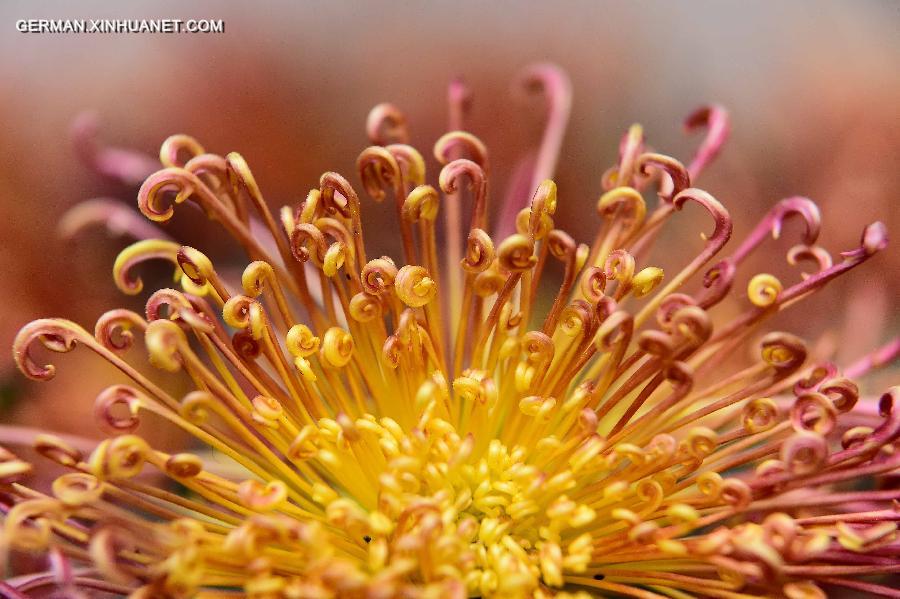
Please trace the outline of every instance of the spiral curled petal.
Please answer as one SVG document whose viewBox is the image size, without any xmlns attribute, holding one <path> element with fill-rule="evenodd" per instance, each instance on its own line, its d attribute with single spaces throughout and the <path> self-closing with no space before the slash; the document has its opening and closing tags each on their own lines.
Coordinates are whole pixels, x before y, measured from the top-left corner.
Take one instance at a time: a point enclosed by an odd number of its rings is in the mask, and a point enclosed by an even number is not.
<svg viewBox="0 0 900 599">
<path fill-rule="evenodd" d="M 159 240 L 141 240 L 129 246 L 120 252 L 115 261 L 113 268 L 113 278 L 119 290 L 130 295 L 137 295 L 143 288 L 143 281 L 139 278 L 131 278 L 131 271 L 136 265 L 151 259 L 163 259 L 177 265 L 177 256 L 181 246 L 174 242 Z"/>
<path fill-rule="evenodd" d="M 419 185 L 410 192 L 404 202 L 402 209 L 403 217 L 410 222 L 418 222 L 419 220 L 434 221 L 437 216 L 439 205 L 439 197 L 436 190 L 431 185 Z"/>
<path fill-rule="evenodd" d="M 481 273 L 488 269 L 494 261 L 495 251 L 493 242 L 489 235 L 483 230 L 478 228 L 470 230 L 468 235 L 466 244 L 465 253 L 461 265 L 466 272 L 475 273 Z"/>
<path fill-rule="evenodd" d="M 372 108 L 367 117 L 366 124 L 366 131 L 371 143 L 381 146 L 386 146 L 393 143 L 408 143 L 409 136 L 406 117 L 398 107 L 390 103 L 381 103 Z"/>
<path fill-rule="evenodd" d="M 361 280 L 365 293 L 375 296 L 380 296 L 390 292 L 394 287 L 399 270 L 391 259 L 387 257 L 382 257 L 368 262 L 362 269 Z"/>
<path fill-rule="evenodd" d="M 531 269 L 536 264 L 537 259 L 534 255 L 534 243 L 530 238 L 520 234 L 514 234 L 504 240 L 500 245 L 497 252 L 500 268 L 505 271 L 510 272 L 519 272 Z"/>
<path fill-rule="evenodd" d="M 402 175 L 400 167 L 392 153 L 384 147 L 372 146 L 362 151 L 357 160 L 357 165 L 363 185 L 369 195 L 377 201 L 383 200 L 385 196 L 384 189 L 391 189 L 402 181 Z"/>
<path fill-rule="evenodd" d="M 463 131 L 451 131 L 441 136 L 435 144 L 433 153 L 435 158 L 440 164 L 445 165 L 452 161 L 451 156 L 455 150 L 459 150 L 470 156 L 470 160 L 477 164 L 483 170 L 487 170 L 488 153 L 486 147 L 478 138 L 471 134 Z"/>
<path fill-rule="evenodd" d="M 346 366 L 351 360 L 353 355 L 354 345 L 352 336 L 346 331 L 338 327 L 331 327 L 323 335 L 320 353 L 325 363 L 333 367 L 338 368 Z"/>
<path fill-rule="evenodd" d="M 397 295 L 403 303 L 410 307 L 421 307 L 429 303 L 436 295 L 438 291 L 436 282 L 428 275 L 428 271 L 424 267 L 407 265 L 401 268 L 397 273 L 394 286 Z"/>
</svg>

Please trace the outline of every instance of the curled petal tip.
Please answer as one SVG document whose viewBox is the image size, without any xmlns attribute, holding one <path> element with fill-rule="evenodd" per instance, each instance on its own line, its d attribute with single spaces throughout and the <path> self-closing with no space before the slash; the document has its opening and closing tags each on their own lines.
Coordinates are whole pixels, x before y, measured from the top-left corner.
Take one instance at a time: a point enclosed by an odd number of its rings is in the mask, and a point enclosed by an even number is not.
<svg viewBox="0 0 900 599">
<path fill-rule="evenodd" d="M 681 162 L 669 156 L 656 153 L 645 153 L 638 156 L 634 164 L 634 169 L 642 174 L 649 175 L 649 168 L 656 168 L 662 170 L 671 180 L 671 185 L 663 185 L 660 192 L 661 196 L 668 202 L 683 191 L 691 187 L 691 175 Z M 671 187 L 671 192 L 661 190 L 666 187 Z"/>
<path fill-rule="evenodd" d="M 390 103 L 382 103 L 374 107 L 367 116 L 366 127 L 367 134 L 371 142 L 376 145 L 384 146 L 394 143 L 408 144 L 409 138 L 406 117 L 398 107 Z"/>
<path fill-rule="evenodd" d="M 674 207 L 680 210 L 688 200 L 692 200 L 703 206 L 713 218 L 715 226 L 714 231 L 709 238 L 709 244 L 721 248 L 730 238 L 733 228 L 733 223 L 729 213 L 720 202 L 707 192 L 696 188 L 688 188 L 677 194 L 672 200 Z"/>
<path fill-rule="evenodd" d="M 877 221 L 866 226 L 861 235 L 860 246 L 852 250 L 841 252 L 841 256 L 851 263 L 856 264 L 860 263 L 886 248 L 888 244 L 888 235 L 886 226 L 881 221 Z"/>
<path fill-rule="evenodd" d="M 147 176 L 160 166 L 152 157 L 133 150 L 102 146 L 98 139 L 100 120 L 97 114 L 92 112 L 86 112 L 77 116 L 71 127 L 71 135 L 76 151 L 87 165 L 101 175 L 118 180 L 129 185 L 139 184 Z"/>
<path fill-rule="evenodd" d="M 527 89 L 544 90 L 554 102 L 571 103 L 572 88 L 569 76 L 563 68 L 553 62 L 538 62 L 524 68 L 517 79 L 516 85 Z"/>
<path fill-rule="evenodd" d="M 463 77 L 455 77 L 448 83 L 448 100 L 450 104 L 458 106 L 464 111 L 470 110 L 472 99 L 472 93 L 470 88 Z"/>
<path fill-rule="evenodd" d="M 865 227 L 862 236 L 861 243 L 866 253 L 870 255 L 880 251 L 886 248 L 889 242 L 887 229 L 884 223 L 879 220 Z"/>
<path fill-rule="evenodd" d="M 56 367 L 52 364 L 39 365 L 34 360 L 31 351 L 36 342 L 40 343 L 48 350 L 59 353 L 66 353 L 74 349 L 78 341 L 93 337 L 74 323 L 61 319 L 40 319 L 25 325 L 18 333 L 13 343 L 13 355 L 16 365 L 23 374 L 34 380 L 44 381 L 52 379 L 56 373 Z"/>
<path fill-rule="evenodd" d="M 485 171 L 488 167 L 488 152 L 486 147 L 480 139 L 470 133 L 463 131 L 452 131 L 445 134 L 434 144 L 433 155 L 440 164 L 446 165 L 456 158 L 464 158 L 467 157 Z"/>
<path fill-rule="evenodd" d="M 821 227 L 821 215 L 818 205 L 808 198 L 800 196 L 794 196 L 780 201 L 770 213 L 771 217 L 771 229 L 773 238 L 778 239 L 784 222 L 790 215 L 798 215 L 803 219 L 805 226 L 803 241 L 806 245 L 812 245 L 817 241 Z"/>
<path fill-rule="evenodd" d="M 686 131 L 690 132 L 698 128 L 704 127 L 708 129 L 707 134 L 697 151 L 688 168 L 692 178 L 697 178 L 704 168 L 718 156 L 730 135 L 731 129 L 729 113 L 724 107 L 714 104 L 698 108 L 685 119 L 684 126 Z"/>
<path fill-rule="evenodd" d="M 96 198 L 79 203 L 68 210 L 63 216 L 58 226 L 59 233 L 65 239 L 72 239 L 84 230 L 97 225 L 104 226 L 110 234 L 128 236 L 139 240 L 152 238 L 167 239 L 167 235 L 152 224 L 147 222 L 143 217 L 132 208 L 126 206 L 120 201 L 109 198 Z"/>
</svg>

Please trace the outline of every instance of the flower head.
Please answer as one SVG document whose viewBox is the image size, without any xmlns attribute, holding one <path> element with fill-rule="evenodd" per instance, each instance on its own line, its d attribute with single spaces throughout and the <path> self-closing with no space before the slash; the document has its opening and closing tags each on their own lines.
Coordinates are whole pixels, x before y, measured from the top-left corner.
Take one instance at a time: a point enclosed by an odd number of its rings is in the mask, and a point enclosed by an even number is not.
<svg viewBox="0 0 900 599">
<path fill-rule="evenodd" d="M 167 139 L 159 155 L 163 168 L 147 176 L 138 195 L 139 209 L 151 222 L 164 223 L 184 202 L 193 202 L 243 249 L 249 262 L 239 278 L 220 273 L 204 252 L 153 232 L 117 210 L 116 225 L 140 238 L 118 255 L 113 278 L 124 293 L 143 292 L 134 267 L 153 258 L 172 263 L 176 285 L 150 294 L 144 315 L 119 308 L 101 316 L 92 334 L 70 320 L 44 319 L 25 325 L 15 342 L 15 360 L 27 377 L 50 380 L 56 368 L 36 360 L 35 346 L 62 353 L 84 345 L 132 379 L 100 392 L 94 412 L 109 437 L 87 453 L 50 434 L 34 439 L 37 452 L 68 469 L 45 494 L 19 482 L 33 467 L 5 449 L 0 459 L 4 509 L 2 549 L 45 555 L 50 568 L 0 583 L 11 598 L 50 586 L 73 598 L 99 590 L 134 597 L 567 597 L 600 594 L 639 597 L 823 597 L 823 587 L 893 594 L 877 577 L 898 571 L 897 492 L 881 482 L 899 469 L 900 387 L 883 394 L 876 410 L 850 379 L 897 356 L 897 341 L 843 369 L 822 359 L 790 333 L 768 331 L 766 322 L 885 247 L 886 234 L 880 222 L 865 228 L 859 246 L 834 258 L 817 243 L 820 214 L 814 202 L 797 196 L 782 201 L 729 253 L 732 220 L 722 203 L 692 184 L 721 148 L 730 130 L 726 112 L 712 105 L 689 116 L 686 126 L 708 130 L 690 166 L 646 148 L 642 127 L 632 126 L 619 144 L 619 161 L 603 175 L 595 239 L 581 244 L 553 224 L 558 202 L 582 202 L 551 181 L 570 104 L 567 78 L 551 65 L 531 68 L 522 82 L 548 95 L 549 123 L 535 158 L 526 160 L 503 203 L 500 223 L 491 227 L 488 152 L 481 140 L 462 129 L 468 95 L 460 81 L 450 87 L 453 130 L 436 141 L 437 186 L 429 185 L 424 156 L 408 144 L 406 117 L 392 104 L 375 107 L 366 125 L 373 144 L 358 155 L 358 173 L 364 193 L 396 213 L 399 256 L 367 256 L 363 223 L 364 200 L 346 177 L 328 171 L 300 204 L 272 214 L 247 163 L 239 154 L 215 155 L 184 134 Z M 786 259 L 814 266 L 788 283 L 761 272 L 750 279 L 744 300 L 731 293 L 739 269 L 790 217 L 803 221 L 803 235 Z M 676 272 L 664 272 L 651 259 L 662 227 L 687 225 L 681 213 L 691 205 L 706 212 L 713 223 L 701 252 Z M 164 422 L 191 435 L 203 449 L 171 454 L 142 440 L 141 428 Z M 66 220 L 76 230 L 110 205 L 93 203 Z M 123 151 L 97 152 L 108 171 L 120 172 L 118 158 L 142 165 Z M 740 313 L 723 319 L 715 308 L 730 294 Z M 562 282 L 549 283 L 557 261 Z"/>
</svg>

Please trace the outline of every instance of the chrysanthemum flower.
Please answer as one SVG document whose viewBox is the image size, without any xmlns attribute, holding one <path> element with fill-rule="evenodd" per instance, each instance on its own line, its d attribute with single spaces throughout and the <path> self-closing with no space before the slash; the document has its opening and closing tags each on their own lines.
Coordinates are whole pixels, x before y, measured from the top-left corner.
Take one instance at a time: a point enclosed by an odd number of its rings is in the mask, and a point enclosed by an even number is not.
<svg viewBox="0 0 900 599">
<path fill-rule="evenodd" d="M 595 238 L 581 244 L 553 224 L 557 202 L 586 202 L 583 192 L 558 189 L 551 179 L 568 110 L 567 81 L 556 69 L 542 65 L 527 76 L 548 95 L 551 117 L 540 149 L 518 173 L 495 228 L 490 225 L 488 152 L 478 137 L 459 130 L 445 134 L 433 147 L 441 168 L 434 186 L 427 184 L 426 161 L 407 141 L 406 119 L 390 104 L 373 109 L 367 127 L 373 143 L 358 156 L 358 173 L 366 194 L 396 212 L 399 255 L 368 256 L 365 237 L 396 233 L 363 229 L 364 201 L 346 177 L 328 171 L 302 203 L 273 215 L 242 156 L 208 154 L 194 138 L 176 134 L 161 146 L 162 169 L 148 176 L 137 197 L 142 214 L 163 223 L 186 201 L 195 203 L 245 251 L 249 262 L 238 282 L 221 275 L 201 250 L 167 239 L 142 238 L 119 254 L 114 279 L 126 294 L 143 291 L 133 268 L 150 259 L 168 260 L 176 267 L 175 287 L 150 294 L 144 315 L 120 309 L 102 315 L 93 333 L 68 320 L 46 319 L 26 324 L 15 341 L 15 360 L 30 379 L 50 380 L 56 370 L 33 355 L 36 345 L 58 353 L 84 345 L 132 379 L 100 392 L 94 412 L 110 436 L 88 454 L 48 433 L 33 442 L 38 453 L 69 469 L 45 494 L 19 482 L 34 467 L 5 450 L 0 456 L 4 511 L 2 547 L 5 554 L 28 552 L 47 558 L 48 569 L 0 582 L 3 595 L 16 599 L 49 589 L 70 598 L 102 592 L 140 598 L 510 597 L 820 597 L 828 589 L 897 596 L 889 577 L 899 569 L 897 490 L 885 482 L 900 469 L 898 387 L 877 398 L 862 398 L 852 379 L 897 356 L 897 341 L 845 368 L 820 360 L 795 335 L 766 330 L 766 322 L 885 247 L 887 234 L 880 222 L 865 228 L 859 246 L 834 257 L 817 244 L 820 214 L 814 202 L 797 196 L 779 202 L 734 250 L 724 250 L 733 226 L 725 206 L 692 183 L 728 137 L 727 113 L 714 106 L 689 116 L 688 128 L 706 127 L 707 136 L 687 168 L 675 158 L 646 150 L 641 126 L 632 126 L 619 145 L 619 162 L 602 176 Z M 786 260 L 813 266 L 785 283 L 764 272 L 751 277 L 745 295 L 730 292 L 741 265 L 793 216 L 804 223 L 803 235 Z M 702 250 L 678 271 L 665 273 L 653 263 L 654 241 L 664 226 L 691 228 L 680 211 L 693 204 L 707 212 L 713 225 Z M 146 414 L 184 430 L 206 449 L 170 455 L 140 437 Z M 456 128 L 461 128 L 466 94 L 456 82 L 450 96 Z M 559 261 L 562 283 L 541 285 Z M 721 318 L 715 307 L 728 296 L 730 317 Z M 147 235 L 119 214 L 119 226 Z M 147 359 L 160 376 L 148 376 Z"/>
</svg>

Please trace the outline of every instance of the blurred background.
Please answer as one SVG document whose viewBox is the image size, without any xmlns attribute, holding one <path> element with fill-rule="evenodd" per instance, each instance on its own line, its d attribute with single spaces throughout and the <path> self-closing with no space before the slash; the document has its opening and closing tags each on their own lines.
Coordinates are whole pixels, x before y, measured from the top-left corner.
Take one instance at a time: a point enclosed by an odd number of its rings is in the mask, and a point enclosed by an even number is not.
<svg viewBox="0 0 900 599">
<path fill-rule="evenodd" d="M 71 123 L 86 110 L 96 115 L 101 143 L 157 155 L 160 143 L 172 133 L 191 133 L 212 153 L 242 152 L 272 207 L 297 203 L 325 170 L 337 170 L 356 182 L 355 158 L 366 145 L 365 120 L 370 107 L 387 100 L 406 111 L 413 143 L 427 155 L 433 182 L 437 171 L 429 149 L 447 127 L 447 82 L 462 75 L 474 93 L 469 127 L 491 150 L 493 188 L 498 198 L 522 153 L 538 143 L 546 116 L 540 96 L 524 102 L 511 88 L 515 75 L 530 62 L 547 59 L 561 65 L 571 76 L 575 99 L 557 173 L 561 206 L 556 223 L 579 241 L 590 241 L 598 221 L 594 211 L 603 171 L 616 161 L 619 138 L 632 122 L 642 122 L 652 147 L 687 162 L 701 136 L 686 136 L 680 123 L 698 105 L 716 101 L 731 110 L 733 134 L 723 153 L 698 182 L 732 211 L 736 242 L 781 198 L 798 194 L 812 197 L 824 209 L 822 243 L 832 254 L 856 247 L 863 225 L 880 218 L 897 237 L 900 221 L 895 195 L 900 186 L 900 36 L 900 3 L 891 0 L 858 2 L 554 2 L 335 2 L 23 2 L 7 0 L 0 5 L 0 107 L 4 124 L 0 145 L 0 289 L 0 347 L 10 348 L 18 327 L 39 316 L 64 316 L 91 328 L 102 311 L 121 306 L 141 311 L 147 294 L 126 298 L 115 289 L 110 272 L 115 253 L 129 241 L 96 229 L 64 241 L 56 231 L 61 215 L 80 200 L 109 196 L 133 207 L 137 189 L 91 170 L 72 142 Z M 832 330 L 837 359 L 847 363 L 897 334 L 900 255 L 896 245 L 781 318 L 779 324 L 812 340 Z M 50 384 L 31 384 L 15 370 L 11 359 L 0 360 L 0 420 L 97 436 L 89 406 L 111 374 L 89 351 L 56 357 L 60 375 Z M 13 24 L 23 18 L 208 18 L 225 20 L 225 34 L 141 35 L 62 35 L 18 33 Z M 168 231 L 209 254 L 219 264 L 245 265 L 215 227 L 190 216 L 173 221 Z M 697 216 L 664 240 L 677 250 L 699 248 L 708 222 Z M 794 224 L 780 242 L 768 241 L 756 269 L 782 272 L 784 252 L 798 237 Z M 392 251 L 391 240 L 370 235 L 371 255 Z M 370 204 L 366 219 L 379 219 L 379 210 Z"/>
</svg>

